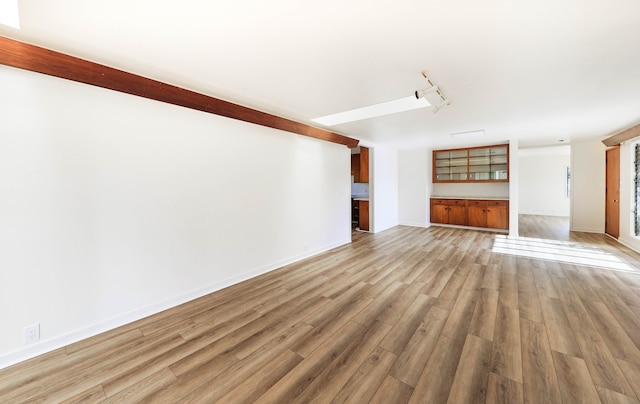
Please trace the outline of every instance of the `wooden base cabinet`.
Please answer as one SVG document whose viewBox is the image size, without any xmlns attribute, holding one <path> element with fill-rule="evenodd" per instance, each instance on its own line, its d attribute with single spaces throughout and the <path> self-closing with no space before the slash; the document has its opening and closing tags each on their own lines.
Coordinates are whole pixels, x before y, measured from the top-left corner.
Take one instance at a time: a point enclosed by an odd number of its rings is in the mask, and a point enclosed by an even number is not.
<svg viewBox="0 0 640 404">
<path fill-rule="evenodd" d="M 487 200 L 465 199 L 440 199 L 432 198 L 430 211 L 431 213 L 431 223 L 455 225 L 508 230 L 508 200 Z"/>
<path fill-rule="evenodd" d="M 449 220 L 448 219 L 449 213 L 448 209 L 448 205 L 444 203 L 435 203 L 432 199 L 430 212 L 431 222 L 434 223 L 447 224 Z"/>
<path fill-rule="evenodd" d="M 369 231 L 369 201 L 359 201 L 359 229 L 365 231 Z"/>
<path fill-rule="evenodd" d="M 467 223 L 466 200 L 450 199 L 431 199 L 431 222 L 445 224 L 466 225 Z"/>
<path fill-rule="evenodd" d="M 486 201 L 482 200 L 468 200 L 468 205 L 467 209 L 468 213 L 468 225 L 474 227 L 487 227 L 487 206 Z"/>
<path fill-rule="evenodd" d="M 499 229 L 509 229 L 508 218 L 508 201 L 500 200 L 501 201 L 495 200 L 497 201 L 487 201 L 487 223 L 486 227 L 490 228 Z"/>
<path fill-rule="evenodd" d="M 369 201 L 357 200 L 352 200 L 352 221 L 359 230 L 369 231 Z"/>
</svg>

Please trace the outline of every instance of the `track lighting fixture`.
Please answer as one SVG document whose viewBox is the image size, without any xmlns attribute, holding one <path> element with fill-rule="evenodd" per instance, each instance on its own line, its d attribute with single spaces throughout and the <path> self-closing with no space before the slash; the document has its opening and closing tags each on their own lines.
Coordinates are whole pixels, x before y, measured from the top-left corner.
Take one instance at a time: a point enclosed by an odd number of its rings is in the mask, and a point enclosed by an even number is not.
<svg viewBox="0 0 640 404">
<path fill-rule="evenodd" d="M 431 107 L 434 113 L 444 106 L 450 104 L 450 102 L 439 88 L 429 79 L 424 71 L 421 73 L 427 82 L 427 87 L 415 91 L 414 96 L 410 96 L 350 110 L 336 113 L 311 119 L 311 121 L 327 126 L 332 126 L 361 120 L 374 118 L 386 115 L 422 108 Z"/>
<path fill-rule="evenodd" d="M 433 113 L 436 113 L 442 107 L 450 104 L 450 102 L 440 89 L 427 76 L 425 71 L 422 71 L 422 76 L 426 79 L 428 86 L 422 89 L 416 90 L 414 94 L 417 99 L 423 98 L 431 104 L 433 108 Z"/>
</svg>

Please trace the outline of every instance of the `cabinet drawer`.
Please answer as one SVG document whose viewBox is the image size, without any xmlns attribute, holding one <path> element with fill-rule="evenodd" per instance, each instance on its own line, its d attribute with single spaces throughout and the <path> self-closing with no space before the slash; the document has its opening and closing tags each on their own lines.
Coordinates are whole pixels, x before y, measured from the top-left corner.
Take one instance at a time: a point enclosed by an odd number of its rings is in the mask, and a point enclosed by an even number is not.
<svg viewBox="0 0 640 404">
<path fill-rule="evenodd" d="M 486 207 L 487 205 L 487 201 L 483 200 L 468 200 L 468 206 L 471 207 Z"/>
<path fill-rule="evenodd" d="M 431 199 L 431 204 L 434 205 L 448 205 L 448 201 L 450 200 L 444 199 Z"/>
<path fill-rule="evenodd" d="M 450 199 L 452 200 L 448 200 L 448 205 L 453 206 L 467 206 L 467 202 L 466 200 Z"/>
<path fill-rule="evenodd" d="M 507 207 L 508 205 L 508 201 L 504 200 L 494 200 L 490 201 L 487 201 L 487 206 L 492 207 Z"/>
</svg>

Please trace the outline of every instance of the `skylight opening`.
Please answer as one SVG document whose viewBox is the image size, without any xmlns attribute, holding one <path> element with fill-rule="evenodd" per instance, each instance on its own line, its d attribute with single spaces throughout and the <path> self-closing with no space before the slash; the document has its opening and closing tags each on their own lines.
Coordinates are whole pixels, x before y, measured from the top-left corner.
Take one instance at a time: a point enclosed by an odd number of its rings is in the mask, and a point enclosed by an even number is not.
<svg viewBox="0 0 640 404">
<path fill-rule="evenodd" d="M 410 96 L 404 98 L 360 108 L 311 119 L 314 122 L 327 126 L 334 126 L 339 124 L 367 119 L 406 111 L 423 108 L 432 106 L 426 99 L 422 98 L 418 99 L 414 96 Z"/>
<path fill-rule="evenodd" d="M 0 24 L 4 25 L 9 26 L 16 29 L 20 29 L 20 22 L 19 13 L 18 0 L 0 0 Z"/>
</svg>

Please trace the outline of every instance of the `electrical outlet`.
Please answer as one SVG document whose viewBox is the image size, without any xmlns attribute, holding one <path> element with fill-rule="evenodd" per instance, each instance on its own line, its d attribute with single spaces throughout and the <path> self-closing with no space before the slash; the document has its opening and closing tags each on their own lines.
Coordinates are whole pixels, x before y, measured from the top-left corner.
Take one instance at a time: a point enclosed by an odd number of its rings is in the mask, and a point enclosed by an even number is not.
<svg viewBox="0 0 640 404">
<path fill-rule="evenodd" d="M 40 324 L 38 323 L 33 325 L 25 327 L 24 330 L 23 338 L 24 344 L 28 344 L 39 340 L 40 338 Z"/>
</svg>

